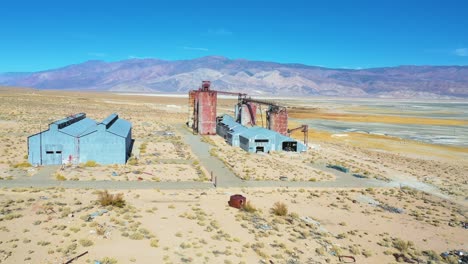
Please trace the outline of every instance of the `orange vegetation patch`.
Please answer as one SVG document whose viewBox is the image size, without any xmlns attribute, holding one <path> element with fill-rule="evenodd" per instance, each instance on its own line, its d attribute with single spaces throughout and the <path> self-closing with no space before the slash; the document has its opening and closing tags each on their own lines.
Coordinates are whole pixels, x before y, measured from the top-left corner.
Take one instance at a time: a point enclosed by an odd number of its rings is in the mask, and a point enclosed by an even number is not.
<svg viewBox="0 0 468 264">
<path fill-rule="evenodd" d="M 348 122 L 358 122 L 381 123 L 404 124 L 432 125 L 442 125 L 451 126 L 468 125 L 468 120 L 442 119 L 427 118 L 413 117 L 396 116 L 388 115 L 361 115 L 357 114 L 337 113 L 328 113 L 321 111 L 317 109 L 290 109 L 289 112 L 289 117 L 293 118 L 302 119 L 321 119 L 336 120 Z"/>
<path fill-rule="evenodd" d="M 354 146 L 369 149 L 374 149 L 392 152 L 393 153 L 409 154 L 423 156 L 435 156 L 446 159 L 459 159 L 463 160 L 467 158 L 468 154 L 468 148 L 464 147 L 441 145 L 436 145 L 413 140 L 401 139 L 401 138 L 382 135 L 369 134 L 353 132 L 351 133 L 339 134 L 342 136 L 334 136 L 334 134 L 326 131 L 316 130 L 309 127 L 308 137 L 310 142 L 339 142 L 348 144 Z M 294 138 L 303 141 L 303 133 L 299 131 L 295 131 L 290 135 Z M 289 121 L 289 128 L 299 127 L 299 123 Z"/>
</svg>

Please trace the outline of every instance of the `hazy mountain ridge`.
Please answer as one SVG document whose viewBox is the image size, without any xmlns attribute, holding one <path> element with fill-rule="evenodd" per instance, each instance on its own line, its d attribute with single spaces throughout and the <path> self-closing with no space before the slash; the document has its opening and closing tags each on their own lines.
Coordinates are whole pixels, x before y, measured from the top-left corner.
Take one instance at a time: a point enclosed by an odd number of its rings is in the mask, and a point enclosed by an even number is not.
<svg viewBox="0 0 468 264">
<path fill-rule="evenodd" d="M 285 64 L 272 62 L 252 61 L 240 59 L 233 60 L 218 56 L 209 56 L 191 60 L 168 61 L 155 59 L 134 59 L 115 62 L 89 61 L 56 69 L 32 73 L 8 73 L 0 74 L 0 85 L 31 87 L 42 89 L 74 89 L 101 90 L 125 92 L 170 92 L 181 93 L 196 88 L 202 80 L 211 80 L 215 89 L 229 91 L 243 91 L 253 95 L 258 94 L 298 96 L 313 95 L 375 97 L 424 97 L 433 98 L 456 97 L 468 98 L 468 66 L 404 66 L 356 70 L 348 69 L 334 69 L 298 64 Z"/>
</svg>

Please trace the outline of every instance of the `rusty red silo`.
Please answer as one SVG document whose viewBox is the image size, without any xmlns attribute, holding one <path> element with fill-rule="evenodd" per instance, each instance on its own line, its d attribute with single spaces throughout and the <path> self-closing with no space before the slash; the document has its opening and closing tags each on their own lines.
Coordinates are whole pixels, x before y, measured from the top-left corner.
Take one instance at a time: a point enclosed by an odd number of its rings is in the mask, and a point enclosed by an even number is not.
<svg viewBox="0 0 468 264">
<path fill-rule="evenodd" d="M 235 195 L 230 196 L 230 200 L 228 202 L 229 206 L 240 209 L 246 204 L 246 197 L 243 196 L 239 194 L 235 194 Z"/>
<path fill-rule="evenodd" d="M 199 134 L 204 135 L 212 135 L 216 134 L 216 120 L 217 96 L 217 92 L 209 89 L 210 85 L 210 81 L 203 81 L 202 86 L 197 92 L 195 103 L 197 117 L 195 117 L 197 122 L 196 126 Z"/>
<path fill-rule="evenodd" d="M 286 108 L 278 108 L 276 109 L 270 109 L 270 110 L 267 117 L 268 119 L 268 128 L 277 132 L 283 135 L 288 135 L 287 131 L 288 129 L 288 116 Z"/>
</svg>

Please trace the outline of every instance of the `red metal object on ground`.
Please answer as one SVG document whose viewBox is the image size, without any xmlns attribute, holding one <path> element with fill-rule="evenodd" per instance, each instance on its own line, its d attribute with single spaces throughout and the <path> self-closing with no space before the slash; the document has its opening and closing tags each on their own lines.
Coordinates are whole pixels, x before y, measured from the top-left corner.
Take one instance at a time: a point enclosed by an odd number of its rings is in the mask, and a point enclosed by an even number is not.
<svg viewBox="0 0 468 264">
<path fill-rule="evenodd" d="M 238 194 L 230 196 L 230 200 L 228 202 L 229 206 L 240 209 L 246 204 L 246 197 L 245 197 L 241 195 Z"/>
<path fill-rule="evenodd" d="M 273 130 L 283 135 L 287 136 L 288 134 L 288 116 L 286 108 L 281 108 L 277 109 L 271 109 L 267 114 L 268 129 Z"/>
</svg>

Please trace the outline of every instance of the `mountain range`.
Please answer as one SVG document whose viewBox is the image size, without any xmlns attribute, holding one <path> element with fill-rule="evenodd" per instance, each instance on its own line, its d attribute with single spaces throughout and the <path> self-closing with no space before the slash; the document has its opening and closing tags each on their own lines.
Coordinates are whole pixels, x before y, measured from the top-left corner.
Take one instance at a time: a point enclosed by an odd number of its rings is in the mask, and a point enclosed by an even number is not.
<svg viewBox="0 0 468 264">
<path fill-rule="evenodd" d="M 219 56 L 208 56 L 195 59 L 170 61 L 157 59 L 132 59 L 114 62 L 90 61 L 61 68 L 31 73 L 0 73 L 0 85 L 11 86 L 30 87 L 40 89 L 60 89 L 135 92 L 184 93 L 190 90 L 198 88 L 202 80 L 211 80 L 213 89 L 234 92 L 245 92 L 252 95 L 365 97 L 414 98 L 468 98 L 468 66 L 406 66 L 360 69 L 335 69 L 299 64 L 290 64 L 239 59 L 230 59 Z"/>
</svg>

